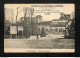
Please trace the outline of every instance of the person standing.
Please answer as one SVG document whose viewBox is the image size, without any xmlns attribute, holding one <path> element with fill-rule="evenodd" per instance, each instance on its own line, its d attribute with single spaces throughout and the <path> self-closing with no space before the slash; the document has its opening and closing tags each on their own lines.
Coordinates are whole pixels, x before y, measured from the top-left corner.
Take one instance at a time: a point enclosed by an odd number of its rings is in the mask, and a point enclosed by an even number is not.
<svg viewBox="0 0 80 58">
<path fill-rule="evenodd" d="M 37 33 L 37 39 L 39 39 L 39 35 Z"/>
</svg>

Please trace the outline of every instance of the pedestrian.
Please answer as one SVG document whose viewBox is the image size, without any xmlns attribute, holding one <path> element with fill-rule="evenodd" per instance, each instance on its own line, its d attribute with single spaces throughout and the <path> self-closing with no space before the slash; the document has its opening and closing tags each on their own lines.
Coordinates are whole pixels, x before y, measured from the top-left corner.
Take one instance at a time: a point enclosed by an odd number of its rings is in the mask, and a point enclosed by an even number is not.
<svg viewBox="0 0 80 58">
<path fill-rule="evenodd" d="M 39 39 L 38 34 L 37 35 L 37 39 Z"/>
</svg>

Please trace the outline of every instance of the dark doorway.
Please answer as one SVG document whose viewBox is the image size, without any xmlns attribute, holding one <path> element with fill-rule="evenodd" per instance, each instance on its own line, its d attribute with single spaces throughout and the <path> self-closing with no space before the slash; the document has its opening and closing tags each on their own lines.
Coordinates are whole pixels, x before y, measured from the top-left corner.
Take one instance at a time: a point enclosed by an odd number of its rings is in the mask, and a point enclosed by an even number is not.
<svg viewBox="0 0 80 58">
<path fill-rule="evenodd" d="M 22 34 L 23 32 L 22 31 L 18 31 L 18 34 L 19 38 L 22 38 Z"/>
</svg>

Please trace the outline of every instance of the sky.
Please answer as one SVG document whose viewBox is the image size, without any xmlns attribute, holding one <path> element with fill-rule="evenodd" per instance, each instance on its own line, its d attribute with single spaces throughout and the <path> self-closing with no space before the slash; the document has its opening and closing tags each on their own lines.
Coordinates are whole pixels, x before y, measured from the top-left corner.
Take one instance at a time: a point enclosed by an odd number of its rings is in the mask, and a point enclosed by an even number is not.
<svg viewBox="0 0 80 58">
<path fill-rule="evenodd" d="M 14 23 L 16 21 L 17 9 L 18 8 L 18 22 L 20 18 L 24 16 L 24 12 L 23 12 L 23 9 L 24 7 L 34 8 L 34 13 L 33 13 L 33 17 L 37 16 L 37 15 L 40 15 L 43 16 L 43 21 L 51 21 L 51 20 L 58 19 L 60 18 L 60 14 L 62 12 L 66 14 L 72 14 L 72 12 L 75 12 L 75 5 L 74 4 L 6 4 L 4 5 L 4 8 L 8 9 L 8 11 L 5 11 L 5 18 L 13 18 Z M 27 18 L 29 16 L 29 14 L 27 14 Z M 11 21 L 11 19 L 7 19 Z M 11 11 L 11 8 L 13 11 Z M 13 15 L 11 15 L 12 13 Z M 19 7 L 19 8 L 18 7 Z"/>
</svg>

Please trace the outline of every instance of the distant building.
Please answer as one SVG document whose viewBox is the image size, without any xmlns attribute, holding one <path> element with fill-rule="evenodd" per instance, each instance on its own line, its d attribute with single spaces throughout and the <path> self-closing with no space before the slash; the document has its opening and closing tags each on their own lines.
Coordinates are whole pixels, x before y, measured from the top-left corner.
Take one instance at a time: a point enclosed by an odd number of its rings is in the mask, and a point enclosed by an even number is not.
<svg viewBox="0 0 80 58">
<path fill-rule="evenodd" d="M 43 21 L 43 17 L 40 15 L 39 15 L 35 18 L 37 18 L 37 22 L 39 23 Z"/>
<path fill-rule="evenodd" d="M 61 15 L 60 19 L 55 19 L 51 21 L 47 21 L 39 23 L 38 25 L 38 29 L 41 30 L 42 28 L 43 27 L 47 34 L 48 33 L 56 33 L 54 34 L 59 33 L 64 33 L 64 30 L 65 32 L 67 22 L 70 20 L 70 14 L 67 14 L 61 13 Z"/>
<path fill-rule="evenodd" d="M 43 22 L 38 24 L 38 26 L 37 26 L 40 31 L 41 31 L 43 27 L 44 29 L 47 34 L 52 33 L 56 34 L 57 32 L 59 34 L 64 33 L 65 27 L 67 22 L 65 21 L 55 21 L 57 22 L 53 21 L 49 21 L 47 22 Z"/>
<path fill-rule="evenodd" d="M 71 18 L 70 14 L 67 14 L 61 13 L 61 16 L 59 20 L 70 20 Z"/>
<path fill-rule="evenodd" d="M 33 21 L 37 23 L 39 23 L 43 21 L 43 17 L 41 15 L 37 15 L 37 16 L 32 18 Z"/>
</svg>

